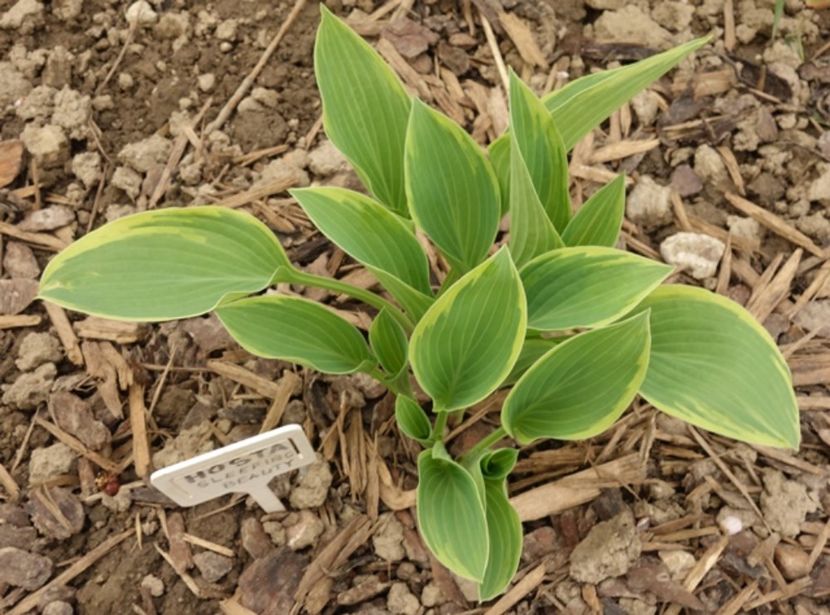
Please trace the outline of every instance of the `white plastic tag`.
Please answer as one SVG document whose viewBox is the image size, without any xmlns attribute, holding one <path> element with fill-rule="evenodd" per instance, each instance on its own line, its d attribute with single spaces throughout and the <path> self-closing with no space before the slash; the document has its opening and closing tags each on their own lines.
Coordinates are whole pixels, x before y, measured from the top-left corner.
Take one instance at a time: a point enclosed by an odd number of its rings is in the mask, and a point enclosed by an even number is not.
<svg viewBox="0 0 830 615">
<path fill-rule="evenodd" d="M 306 436 L 299 425 L 289 425 L 249 438 L 152 472 L 150 479 L 151 484 L 181 506 L 193 506 L 228 493 L 247 493 L 267 512 L 284 511 L 284 506 L 267 485 L 274 476 L 291 471 L 312 463 L 315 459 L 315 455 Z"/>
</svg>

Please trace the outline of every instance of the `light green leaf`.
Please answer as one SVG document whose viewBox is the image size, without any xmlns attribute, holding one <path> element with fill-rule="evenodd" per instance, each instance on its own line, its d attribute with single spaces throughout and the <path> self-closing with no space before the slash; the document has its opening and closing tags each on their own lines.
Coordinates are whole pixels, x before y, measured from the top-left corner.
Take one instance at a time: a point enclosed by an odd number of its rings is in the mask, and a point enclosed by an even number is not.
<svg viewBox="0 0 830 615">
<path fill-rule="evenodd" d="M 326 133 L 330 139 L 354 166 L 370 190 L 381 202 L 401 215 L 408 216 L 404 187 L 403 166 L 404 145 L 411 100 L 397 77 L 376 52 L 359 36 L 335 16 L 321 3 L 321 22 L 317 35 L 314 53 L 315 72 L 323 107 L 323 120 Z"/>
<path fill-rule="evenodd" d="M 499 252 L 461 278 L 440 296 L 416 326 L 410 340 L 409 358 L 415 375 L 423 390 L 433 398 L 435 411 L 448 411 L 467 407 L 483 399 L 499 385 L 510 372 L 520 352 L 526 329 L 526 304 L 518 273 L 507 250 L 503 247 Z"/>
<path fill-rule="evenodd" d="M 509 501 L 504 478 L 497 480 L 485 480 L 486 516 L 490 551 L 484 576 L 478 588 L 480 601 L 489 600 L 503 593 L 515 575 L 520 561 L 523 539 L 523 530 L 518 514 Z"/>
<path fill-rule="evenodd" d="M 558 345 L 544 356 L 520 378 L 506 399 L 502 411 L 502 425 L 511 436 L 523 445 L 539 438 L 553 438 L 563 440 L 580 440 L 598 435 L 612 425 L 632 401 L 645 377 L 648 366 L 650 342 L 648 314 L 644 312 L 622 322 L 580 334 Z"/>
<path fill-rule="evenodd" d="M 392 377 L 397 376 L 406 366 L 408 341 L 403 330 L 396 320 L 384 308 L 373 321 L 369 329 L 369 340 L 371 348 L 383 369 Z"/>
<path fill-rule="evenodd" d="M 561 237 L 567 246 L 602 246 L 613 247 L 617 242 L 623 219 L 625 207 L 625 177 L 620 175 L 595 193 L 588 199 L 570 222 Z"/>
<path fill-rule="evenodd" d="M 488 560 L 489 544 L 486 514 L 474 480 L 466 470 L 447 456 L 441 443 L 436 443 L 435 449 L 423 451 L 418 460 L 417 516 L 420 533 L 426 544 L 439 561 L 452 571 L 460 576 L 479 582 L 483 579 Z"/>
<path fill-rule="evenodd" d="M 242 299 L 224 304 L 215 311 L 226 329 L 243 348 L 258 356 L 284 360 L 309 366 L 322 372 L 334 374 L 346 374 L 371 368 L 374 363 L 365 340 L 356 328 L 321 305 L 305 299 L 280 295 L 269 295 Z"/>
<path fill-rule="evenodd" d="M 557 231 L 565 229 L 571 217 L 570 199 L 568 189 L 568 167 L 567 152 L 553 119 L 543 104 L 515 74 L 511 72 L 510 83 L 510 129 L 511 137 L 520 151 L 539 200 L 548 217 Z M 511 209 L 514 204 L 511 186 Z M 511 182 L 515 175 L 511 165 Z"/>
<path fill-rule="evenodd" d="M 432 433 L 432 426 L 426 413 L 417 402 L 408 397 L 399 395 L 396 399 L 395 410 L 396 421 L 400 429 L 406 436 L 426 445 Z"/>
<path fill-rule="evenodd" d="M 546 213 L 539 199 L 518 146 L 511 132 L 512 152 L 510 161 L 511 167 L 510 194 L 510 249 L 515 263 L 520 267 L 533 258 L 556 248 L 565 247 L 563 242 Z"/>
<path fill-rule="evenodd" d="M 502 384 L 507 385 L 513 384 L 540 358 L 558 344 L 568 338 L 553 338 L 530 337 L 525 339 L 520 354 L 509 375 Z"/>
<path fill-rule="evenodd" d="M 551 251 L 533 260 L 522 269 L 521 276 L 527 296 L 529 328 L 547 331 L 563 330 L 580 327 L 598 327 L 614 321 L 634 307 L 672 272 L 672 267 L 613 248 L 582 246 Z"/>
<path fill-rule="evenodd" d="M 542 101 L 550 113 L 559 132 L 566 151 L 570 151 L 579 140 L 613 113 L 619 107 L 675 66 L 685 57 L 710 41 L 710 36 L 699 38 L 664 52 L 629 65 L 584 76 L 545 96 Z M 490 158 L 499 178 L 504 197 L 503 206 L 506 210 L 510 168 L 510 144 L 506 135 L 502 135 L 489 146 Z"/>
<path fill-rule="evenodd" d="M 291 265 L 273 233 L 253 216 L 223 207 L 169 208 L 141 213 L 117 219 L 82 237 L 51 260 L 42 275 L 39 297 L 70 309 L 109 318 L 133 321 L 159 321 L 190 317 L 211 311 L 227 294 L 257 292 L 268 286 L 277 269 Z"/>
<path fill-rule="evenodd" d="M 710 41 L 712 36 L 705 36 L 688 42 L 632 64 L 584 76 L 545 96 L 543 102 L 550 112 L 568 151 L 581 139 L 622 105 L 675 66 L 684 58 Z"/>
<path fill-rule="evenodd" d="M 480 460 L 481 473 L 485 480 L 501 480 L 505 479 L 515 466 L 518 456 L 518 450 L 511 448 L 501 448 L 493 451 L 489 451 L 482 456 Z"/>
<path fill-rule="evenodd" d="M 766 330 L 745 310 L 733 301 L 703 289 L 679 285 L 668 285 L 657 289 L 637 309 L 651 309 L 652 349 L 649 370 L 640 392 L 653 405 L 666 413 L 713 432 L 750 443 L 797 449 L 800 441 L 799 413 L 787 364 Z"/>
<path fill-rule="evenodd" d="M 424 294 L 431 293 L 429 278 L 429 265 L 425 254 L 415 236 L 401 219 L 378 203 L 365 195 L 341 188 L 329 187 L 293 189 L 291 193 L 317 228 L 333 242 L 351 256 L 363 264 L 386 272 Z"/>
<path fill-rule="evenodd" d="M 367 268 L 389 292 L 401 306 L 402 308 L 412 316 L 415 321 L 419 320 L 434 301 L 434 297 L 423 293 L 415 289 L 395 276 L 379 269 L 369 266 Z"/>
<path fill-rule="evenodd" d="M 474 267 L 485 258 L 496 236 L 500 217 L 499 186 L 491 165 L 480 148 L 464 130 L 447 117 L 416 100 L 413 104 L 407 136 L 405 159 L 406 190 L 413 218 L 454 266 L 466 271 Z"/>
</svg>

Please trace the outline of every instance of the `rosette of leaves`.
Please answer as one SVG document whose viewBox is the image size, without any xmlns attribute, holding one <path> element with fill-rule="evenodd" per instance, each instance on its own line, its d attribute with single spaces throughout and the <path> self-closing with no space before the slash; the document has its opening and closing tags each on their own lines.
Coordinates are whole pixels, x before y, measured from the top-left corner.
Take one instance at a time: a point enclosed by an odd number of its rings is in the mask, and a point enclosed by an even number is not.
<svg viewBox="0 0 830 615">
<path fill-rule="evenodd" d="M 351 162 L 366 187 L 366 194 L 329 186 L 291 191 L 309 218 L 326 237 L 378 278 L 378 293 L 356 288 L 340 280 L 309 274 L 292 265 L 274 234 L 250 214 L 215 206 L 158 209 L 111 221 L 73 244 L 51 260 L 41 279 L 40 297 L 70 309 L 110 318 L 137 321 L 165 321 L 215 312 L 230 334 L 251 354 L 290 361 L 330 374 L 369 373 L 395 393 L 399 430 L 424 445 L 418 459 L 417 514 L 420 532 L 437 559 L 454 572 L 477 583 L 482 601 L 503 593 L 517 570 L 522 541 L 522 525 L 508 498 L 507 478 L 516 461 L 516 449 L 491 447 L 508 436 L 521 445 L 545 438 L 568 440 L 590 438 L 611 427 L 638 394 L 661 411 L 719 434 L 756 444 L 796 449 L 800 435 L 797 408 L 787 365 L 766 331 L 738 304 L 702 289 L 664 283 L 672 268 L 615 248 L 623 218 L 625 185 L 621 176 L 600 189 L 574 214 L 568 191 L 568 153 L 575 143 L 631 97 L 707 41 L 699 39 L 631 65 L 586 76 L 540 99 L 514 75 L 510 75 L 510 130 L 484 150 L 452 120 L 412 96 L 369 45 L 324 8 L 314 53 L 326 134 Z M 457 460 L 444 447 L 449 414 L 460 413 L 501 388 L 510 388 L 501 411 L 501 426 Z M 325 306 L 291 294 L 263 292 L 279 283 L 319 287 L 355 298 L 377 309 L 368 336 Z M 442 284 L 435 280 L 416 230 L 426 237 L 451 267 Z M 413 379 L 430 400 L 423 406 L 413 392 Z M 508 236 L 498 236 L 503 215 L 511 216 Z"/>
</svg>

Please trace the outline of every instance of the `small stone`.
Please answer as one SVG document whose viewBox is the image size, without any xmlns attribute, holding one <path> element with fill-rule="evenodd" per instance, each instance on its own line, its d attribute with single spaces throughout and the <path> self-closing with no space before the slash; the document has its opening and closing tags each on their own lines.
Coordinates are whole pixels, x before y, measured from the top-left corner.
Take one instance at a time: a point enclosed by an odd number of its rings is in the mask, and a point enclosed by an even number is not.
<svg viewBox="0 0 830 615">
<path fill-rule="evenodd" d="M 37 126 L 33 124 L 27 124 L 23 130 L 21 138 L 27 150 L 37 161 L 42 168 L 48 168 L 59 166 L 67 159 L 69 151 L 69 143 L 62 129 L 58 126 L 51 124 L 44 126 Z"/>
<path fill-rule="evenodd" d="M 265 111 L 263 105 L 256 100 L 251 96 L 247 96 L 241 100 L 237 108 L 239 113 L 261 113 Z"/>
<path fill-rule="evenodd" d="M 76 458 L 76 454 L 65 444 L 58 442 L 48 447 L 38 448 L 31 451 L 29 466 L 29 484 L 34 485 L 43 483 L 56 476 L 69 473 Z"/>
<path fill-rule="evenodd" d="M 372 538 L 372 542 L 377 556 L 389 562 L 401 561 L 405 555 L 405 550 L 403 545 L 404 537 L 404 528 L 394 513 L 383 513 L 378 520 L 378 528 Z"/>
<path fill-rule="evenodd" d="M 390 612 L 397 615 L 416 615 L 420 609 L 420 603 L 415 595 L 412 594 L 405 582 L 396 582 L 391 585 L 387 597 L 387 607 Z"/>
<path fill-rule="evenodd" d="M 57 91 L 52 87 L 44 85 L 40 85 L 31 90 L 16 108 L 16 114 L 20 119 L 29 120 L 47 118 L 51 117 L 54 110 L 54 102 Z"/>
<path fill-rule="evenodd" d="M 99 111 L 110 110 L 114 108 L 114 103 L 111 95 L 100 95 L 92 99 L 92 105 L 95 110 Z"/>
<path fill-rule="evenodd" d="M 690 166 L 685 163 L 676 167 L 671 176 L 671 187 L 682 197 L 688 197 L 699 193 L 703 188 L 703 184 Z"/>
<path fill-rule="evenodd" d="M 672 580 L 677 581 L 681 581 L 685 579 L 687 574 L 692 568 L 696 562 L 694 555 L 685 551 L 677 550 L 667 550 L 663 551 L 659 551 L 658 555 L 670 572 Z"/>
<path fill-rule="evenodd" d="M 596 524 L 572 552 L 570 560 L 570 576 L 578 582 L 596 584 L 608 578 L 620 576 L 626 573 L 633 562 L 639 557 L 641 550 L 641 542 L 636 530 L 633 515 L 628 509 L 610 520 Z"/>
<path fill-rule="evenodd" d="M 64 391 L 58 391 L 51 396 L 49 403 L 50 412 L 60 427 L 77 438 L 88 447 L 93 450 L 100 450 L 110 443 L 112 437 L 108 428 L 100 421 L 96 419 L 88 403 L 71 393 Z"/>
<path fill-rule="evenodd" d="M 119 161 L 128 165 L 133 169 L 141 173 L 147 173 L 156 167 L 164 165 L 167 161 L 172 147 L 171 141 L 157 134 L 153 134 L 149 137 L 140 141 L 128 144 L 119 151 L 118 156 Z"/>
<path fill-rule="evenodd" d="M 811 332 L 825 327 L 830 320 L 830 300 L 825 299 L 811 301 L 795 316 L 795 323 L 807 332 Z M 829 292 L 830 287 L 826 287 Z"/>
<path fill-rule="evenodd" d="M 280 615 L 290 612 L 295 605 L 294 595 L 308 563 L 308 558 L 285 548 L 255 560 L 241 574 L 238 581 L 239 602 L 248 609 L 263 615 Z"/>
<path fill-rule="evenodd" d="M 116 187 L 124 191 L 129 197 L 133 199 L 137 198 L 141 190 L 142 177 L 135 171 L 128 167 L 122 166 L 118 166 L 115 170 L 111 179 L 111 184 Z"/>
<path fill-rule="evenodd" d="M 641 126 L 646 127 L 653 125 L 656 120 L 659 109 L 659 96 L 650 90 L 644 90 L 633 97 L 631 101 L 631 106 Z"/>
<path fill-rule="evenodd" d="M 212 434 L 209 423 L 202 423 L 189 429 L 183 430 L 174 438 L 166 443 L 162 450 L 157 452 L 153 456 L 153 465 L 157 468 L 162 468 L 191 458 L 199 454 L 214 450 L 214 445 L 211 439 Z"/>
<path fill-rule="evenodd" d="M 163 13 L 154 29 L 155 34 L 162 39 L 177 39 L 181 37 L 185 37 L 190 31 L 190 17 L 188 13 L 184 11 L 179 13 L 171 12 L 167 12 Z"/>
<path fill-rule="evenodd" d="M 55 95 L 54 110 L 52 117 L 52 123 L 61 127 L 73 139 L 85 139 L 88 133 L 88 126 L 92 111 L 91 101 L 90 97 L 66 86 Z"/>
<path fill-rule="evenodd" d="M 141 587 L 147 589 L 151 596 L 155 597 L 159 597 L 163 595 L 165 588 L 163 581 L 158 577 L 148 573 L 141 581 Z"/>
<path fill-rule="evenodd" d="M 729 181 L 729 177 L 727 169 L 720 154 L 713 148 L 706 143 L 696 149 L 694 160 L 694 169 L 696 174 L 705 182 L 710 183 L 717 187 Z"/>
<path fill-rule="evenodd" d="M 73 615 L 74 610 L 71 604 L 65 601 L 58 600 L 49 603 L 42 609 L 42 615 Z"/>
<path fill-rule="evenodd" d="M 660 248 L 661 255 L 666 262 L 689 272 L 691 276 L 697 279 L 703 279 L 714 275 L 725 249 L 725 244 L 719 240 L 705 234 L 686 232 L 680 232 L 669 237 L 661 243 Z"/>
<path fill-rule="evenodd" d="M 277 108 L 279 101 L 279 93 L 275 90 L 262 87 L 254 87 L 251 93 L 251 97 L 256 101 L 266 107 L 273 109 Z"/>
<path fill-rule="evenodd" d="M 651 177 L 643 175 L 639 180 L 628 197 L 626 209 L 628 217 L 634 222 L 648 229 L 655 228 L 669 223 L 674 219 L 670 200 L 671 194 L 671 188 L 657 184 Z"/>
<path fill-rule="evenodd" d="M 83 4 L 84 0 L 53 0 L 52 5 L 52 13 L 60 19 L 67 21 L 72 21 L 81 15 L 83 8 Z"/>
<path fill-rule="evenodd" d="M 20 34 L 27 34 L 31 32 L 39 25 L 43 22 L 44 5 L 37 0 L 18 0 L 11 8 L 0 16 L 0 29 L 18 30 Z"/>
<path fill-rule="evenodd" d="M 238 26 L 238 21 L 235 19 L 228 19 L 221 22 L 215 29 L 215 35 L 219 40 L 232 42 L 236 39 Z"/>
<path fill-rule="evenodd" d="M 254 560 L 265 556 L 274 548 L 261 523 L 255 517 L 247 517 L 242 522 L 240 526 L 240 534 L 242 546 Z"/>
<path fill-rule="evenodd" d="M 31 591 L 36 590 L 44 585 L 51 576 L 53 565 L 51 560 L 46 557 L 30 553 L 14 547 L 0 548 L 0 583 L 5 583 Z"/>
<path fill-rule="evenodd" d="M 428 582 L 423 588 L 421 595 L 421 604 L 428 608 L 438 606 L 447 602 L 447 599 L 440 587 L 440 586 L 433 582 Z"/>
<path fill-rule="evenodd" d="M 202 576 L 207 582 L 212 583 L 218 582 L 221 579 L 233 568 L 233 559 L 211 551 L 204 551 L 194 555 L 193 559 Z"/>
<path fill-rule="evenodd" d="M 774 559 L 785 579 L 792 581 L 809 575 L 811 570 L 808 553 L 801 548 L 784 543 L 779 543 L 775 549 Z"/>
<path fill-rule="evenodd" d="M 96 187 L 102 176 L 102 161 L 99 152 L 85 152 L 75 155 L 72 160 L 71 167 L 72 172 L 84 185 L 88 189 Z"/>
<path fill-rule="evenodd" d="M 559 546 L 556 532 L 551 526 L 542 526 L 525 534 L 523 539 L 522 558 L 525 561 L 530 563 L 539 561 L 545 556 L 550 554 L 557 550 Z"/>
<path fill-rule="evenodd" d="M 818 507 L 816 500 L 809 495 L 805 486 L 798 482 L 786 479 L 780 471 L 769 469 L 763 473 L 764 490 L 760 496 L 761 507 L 765 519 L 771 528 L 786 537 L 795 537 L 800 533 L 802 524 L 808 514 L 816 511 Z"/>
<path fill-rule="evenodd" d="M 656 3 L 652 12 L 652 16 L 659 25 L 676 32 L 682 32 L 688 29 L 695 11 L 695 7 L 685 2 L 667 0 Z"/>
<path fill-rule="evenodd" d="M 117 81 L 120 89 L 124 91 L 131 90 L 135 82 L 133 77 L 128 73 L 124 72 L 120 72 L 117 78 Z"/>
<path fill-rule="evenodd" d="M 758 202 L 764 206 L 771 207 L 785 196 L 787 186 L 785 182 L 770 173 L 762 172 L 749 183 L 747 187 L 750 193 L 756 197 Z"/>
<path fill-rule="evenodd" d="M 317 515 L 307 510 L 301 510 L 295 523 L 286 528 L 286 540 L 288 547 L 295 551 L 314 545 L 324 530 L 324 525 Z"/>
<path fill-rule="evenodd" d="M 825 216 L 825 212 L 818 211 L 813 214 L 803 216 L 796 221 L 796 226 L 800 231 L 809 236 L 814 238 L 823 243 L 830 240 L 830 221 Z"/>
<path fill-rule="evenodd" d="M 204 92 L 208 92 L 212 91 L 215 86 L 216 79 L 214 73 L 206 73 L 199 76 L 197 80 L 199 89 Z"/>
<path fill-rule="evenodd" d="M 271 543 L 277 546 L 285 545 L 287 540 L 287 535 L 285 527 L 278 521 L 272 520 L 263 522 L 261 528 L 270 539 Z"/>
<path fill-rule="evenodd" d="M 22 410 L 33 410 L 46 401 L 50 390 L 57 374 L 56 366 L 52 363 L 45 363 L 33 371 L 21 374 L 10 386 L 6 387 L 1 401 Z"/>
<path fill-rule="evenodd" d="M 337 149 L 331 141 L 325 140 L 308 154 L 308 165 L 310 170 L 319 177 L 327 177 L 340 172 L 344 172 L 349 170 L 350 166 L 348 162 L 341 152 Z"/>
<path fill-rule="evenodd" d="M 127 9 L 125 15 L 128 24 L 135 26 L 148 27 L 155 23 L 158 19 L 158 15 L 149 3 L 144 0 L 138 0 L 130 5 Z"/>
<path fill-rule="evenodd" d="M 755 219 L 751 218 L 733 215 L 727 215 L 727 225 L 733 236 L 743 239 L 755 247 L 760 247 L 761 242 L 765 234 L 765 229 Z"/>
<path fill-rule="evenodd" d="M 38 284 L 36 280 L 17 278 L 16 279 L 0 280 L 0 315 L 14 315 L 20 313 L 34 301 L 38 292 Z"/>
<path fill-rule="evenodd" d="M 295 486 L 292 490 L 289 499 L 291 506 L 297 509 L 317 508 L 325 502 L 333 478 L 328 463 L 318 455 L 317 461 L 302 469 Z"/>
<path fill-rule="evenodd" d="M 657 49 L 666 49 L 672 45 L 672 35 L 656 22 L 638 6 L 629 4 L 617 10 L 605 11 L 594 23 L 594 36 L 598 42 L 609 43 L 631 43 Z"/>
<path fill-rule="evenodd" d="M 32 332 L 25 335 L 21 341 L 15 365 L 22 371 L 29 371 L 47 362 L 55 362 L 62 358 L 61 346 L 59 340 L 50 334 L 45 332 Z"/>
<path fill-rule="evenodd" d="M 47 506 L 46 501 L 39 497 L 31 497 L 26 507 L 31 517 L 33 525 L 43 534 L 51 538 L 59 540 L 65 540 L 80 532 L 83 528 L 85 517 L 84 509 L 78 497 L 68 490 L 60 487 L 49 487 L 45 496 L 60 510 L 60 515 L 55 515 L 51 506 Z"/>
<path fill-rule="evenodd" d="M 811 201 L 825 201 L 830 202 L 830 164 L 821 164 L 817 166 L 820 170 L 820 175 L 810 185 L 808 192 L 808 199 Z"/>
<path fill-rule="evenodd" d="M 728 536 L 732 536 L 738 534 L 744 530 L 749 528 L 758 521 L 757 516 L 752 510 L 734 508 L 725 506 L 720 509 L 716 518 L 717 523 L 721 530 Z"/>
<path fill-rule="evenodd" d="M 33 251 L 26 244 L 12 241 L 5 246 L 5 253 L 3 256 L 3 268 L 8 275 L 13 278 L 36 279 L 40 273 L 40 269 Z"/>
<path fill-rule="evenodd" d="M 18 226 L 21 230 L 36 232 L 49 231 L 57 229 L 67 225 L 75 221 L 75 211 L 66 205 L 53 205 L 42 209 L 38 209 L 31 212 L 25 216 Z"/>
</svg>

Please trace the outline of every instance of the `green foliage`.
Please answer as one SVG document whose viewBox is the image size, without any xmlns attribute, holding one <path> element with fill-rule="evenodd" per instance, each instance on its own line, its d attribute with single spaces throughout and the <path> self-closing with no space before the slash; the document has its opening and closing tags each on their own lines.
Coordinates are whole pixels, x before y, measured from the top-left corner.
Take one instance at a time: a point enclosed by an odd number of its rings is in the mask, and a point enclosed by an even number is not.
<svg viewBox="0 0 830 615">
<path fill-rule="evenodd" d="M 798 412 L 786 363 L 763 328 L 739 305 L 701 289 L 661 285 L 672 268 L 615 249 L 623 217 L 625 185 L 622 175 L 599 190 L 572 216 L 568 187 L 568 150 L 619 106 L 704 43 L 703 38 L 622 68 L 586 75 L 541 100 L 514 75 L 510 75 L 510 132 L 490 145 L 490 157 L 460 126 L 406 93 L 394 73 L 365 42 L 324 8 L 314 54 L 327 135 L 352 163 L 373 197 L 338 188 L 309 188 L 291 192 L 313 223 L 336 245 L 375 276 L 380 285 L 370 290 L 296 268 L 269 229 L 250 215 L 218 207 L 169 208 L 122 218 L 90 233 L 56 256 L 42 274 L 40 297 L 71 309 L 123 320 L 161 321 L 215 312 L 232 336 L 252 354 L 295 362 L 331 374 L 362 372 L 379 379 L 395 396 L 395 415 L 400 431 L 424 447 L 418 458 L 417 518 L 422 537 L 437 559 L 456 573 L 476 582 L 482 601 L 502 594 L 518 569 L 523 527 L 508 498 L 507 481 L 519 451 L 490 448 L 509 435 L 522 444 L 542 438 L 587 439 L 609 428 L 639 393 L 658 409 L 712 431 L 752 443 L 795 448 L 799 442 Z M 444 448 L 448 422 L 501 387 L 508 390 L 497 429 L 456 460 Z M 325 289 L 358 300 L 377 311 L 367 336 L 331 309 L 290 293 L 257 294 L 278 284 Z M 451 266 L 445 278 L 429 268 L 428 252 Z M 511 215 L 508 237 L 497 236 L 505 213 Z"/>
</svg>

